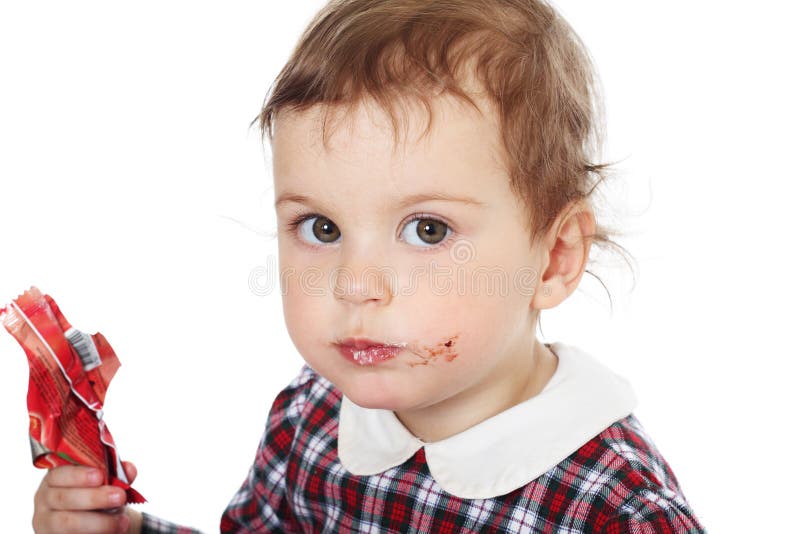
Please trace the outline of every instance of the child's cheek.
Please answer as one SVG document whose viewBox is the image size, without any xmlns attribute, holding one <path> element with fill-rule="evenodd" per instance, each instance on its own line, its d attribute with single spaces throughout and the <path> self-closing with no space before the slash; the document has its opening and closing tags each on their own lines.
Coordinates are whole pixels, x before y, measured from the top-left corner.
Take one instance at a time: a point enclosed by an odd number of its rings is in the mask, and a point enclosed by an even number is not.
<svg viewBox="0 0 800 534">
<path fill-rule="evenodd" d="M 461 365 L 471 365 L 464 358 L 471 360 L 478 355 L 490 355 L 505 344 L 509 336 L 514 335 L 527 308 L 525 299 L 511 293 L 512 289 L 504 284 L 503 278 L 499 275 L 492 278 L 486 274 L 486 270 L 474 270 L 467 267 L 460 273 L 461 281 L 454 280 L 449 291 L 432 291 L 427 287 L 421 287 L 417 295 L 409 295 L 401 307 L 410 319 L 405 322 L 427 342 L 420 345 L 420 353 L 430 355 L 422 360 L 426 366 L 431 361 L 442 362 L 453 361 L 463 355 Z"/>
<path fill-rule="evenodd" d="M 331 297 L 326 289 L 327 280 L 323 271 L 318 267 L 311 265 L 299 265 L 290 261 L 287 255 L 281 257 L 281 263 L 279 269 L 282 306 L 288 334 L 298 349 L 302 354 L 309 340 L 319 337 L 322 326 L 318 319 L 325 316 L 325 304 Z"/>
<path fill-rule="evenodd" d="M 330 359 L 334 354 L 333 349 L 327 346 L 334 339 L 335 329 L 333 325 L 337 321 L 331 318 L 330 307 L 323 306 L 325 297 L 308 295 L 301 291 L 296 283 L 291 283 L 288 291 L 283 297 L 283 312 L 287 334 L 301 357 L 316 369 L 322 371 L 325 365 L 319 363 Z"/>
</svg>

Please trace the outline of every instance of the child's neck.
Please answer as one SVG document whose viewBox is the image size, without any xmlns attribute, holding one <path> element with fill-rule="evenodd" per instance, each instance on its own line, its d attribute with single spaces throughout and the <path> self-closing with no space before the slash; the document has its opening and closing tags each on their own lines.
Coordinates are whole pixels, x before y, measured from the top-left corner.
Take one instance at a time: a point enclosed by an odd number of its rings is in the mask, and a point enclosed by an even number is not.
<svg viewBox="0 0 800 534">
<path fill-rule="evenodd" d="M 546 346 L 534 339 L 533 357 L 527 356 L 522 363 L 516 362 L 513 369 L 497 369 L 497 375 L 438 404 L 421 409 L 400 412 L 394 411 L 395 415 L 408 430 L 424 442 L 433 442 L 448 438 L 533 397 L 543 390 L 554 373 L 558 364 L 557 356 Z"/>
</svg>

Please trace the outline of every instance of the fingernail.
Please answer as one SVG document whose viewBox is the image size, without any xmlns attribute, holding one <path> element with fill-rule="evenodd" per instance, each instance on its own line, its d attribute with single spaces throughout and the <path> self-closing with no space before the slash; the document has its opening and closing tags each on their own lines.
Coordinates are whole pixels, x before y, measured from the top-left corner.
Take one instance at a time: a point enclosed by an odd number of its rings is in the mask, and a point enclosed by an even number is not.
<svg viewBox="0 0 800 534">
<path fill-rule="evenodd" d="M 108 497 L 108 501 L 112 504 L 121 504 L 123 500 L 124 496 L 122 492 L 120 491 L 115 491 L 111 493 L 110 493 Z"/>
<path fill-rule="evenodd" d="M 128 527 L 130 522 L 128 516 L 123 513 L 120 518 L 119 523 L 118 532 L 123 533 L 127 532 Z"/>
</svg>

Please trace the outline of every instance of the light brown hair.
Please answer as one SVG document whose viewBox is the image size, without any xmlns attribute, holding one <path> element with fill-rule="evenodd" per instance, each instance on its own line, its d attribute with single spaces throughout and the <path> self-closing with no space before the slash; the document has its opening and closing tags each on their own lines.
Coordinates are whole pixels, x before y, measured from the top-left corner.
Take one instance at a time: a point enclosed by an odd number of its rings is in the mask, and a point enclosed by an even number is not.
<svg viewBox="0 0 800 534">
<path fill-rule="evenodd" d="M 272 140 L 273 125 L 280 110 L 302 111 L 318 104 L 327 104 L 322 124 L 324 146 L 328 135 L 327 111 L 343 108 L 349 111 L 368 98 L 377 102 L 390 118 L 396 143 L 398 135 L 397 104 L 406 99 L 423 104 L 428 111 L 428 133 L 432 118 L 430 102 L 433 96 L 448 93 L 481 110 L 463 89 L 464 71 L 477 78 L 497 115 L 511 189 L 523 200 L 530 213 L 529 228 L 532 244 L 554 224 L 560 211 L 571 202 L 582 198 L 595 210 L 592 192 L 608 175 L 609 164 L 596 163 L 591 159 L 601 153 L 604 128 L 602 105 L 591 58 L 574 30 L 548 3 L 538 0 L 331 0 L 311 21 L 269 91 L 257 120 L 262 134 Z M 589 237 L 593 244 L 616 249 L 627 261 L 626 250 L 609 237 L 619 233 L 597 222 L 595 233 Z"/>
</svg>

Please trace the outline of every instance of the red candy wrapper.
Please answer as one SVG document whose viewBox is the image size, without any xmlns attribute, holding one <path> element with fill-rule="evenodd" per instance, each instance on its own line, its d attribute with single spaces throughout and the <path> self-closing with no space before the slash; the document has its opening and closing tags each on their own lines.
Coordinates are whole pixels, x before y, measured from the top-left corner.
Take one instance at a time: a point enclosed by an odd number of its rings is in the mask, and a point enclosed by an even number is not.
<svg viewBox="0 0 800 534">
<path fill-rule="evenodd" d="M 144 497 L 131 487 L 126 476 L 113 439 L 103 420 L 103 404 L 108 385 L 121 364 L 104 336 L 99 333 L 89 335 L 71 327 L 52 298 L 33 286 L 0 311 L 0 319 L 6 329 L 22 346 L 27 356 L 30 371 L 27 401 L 30 420 L 29 433 L 34 466 L 41 468 L 49 468 L 65 465 L 81 465 L 99 468 L 104 474 L 104 484 L 111 484 L 125 489 L 128 503 L 144 503 Z"/>
</svg>

